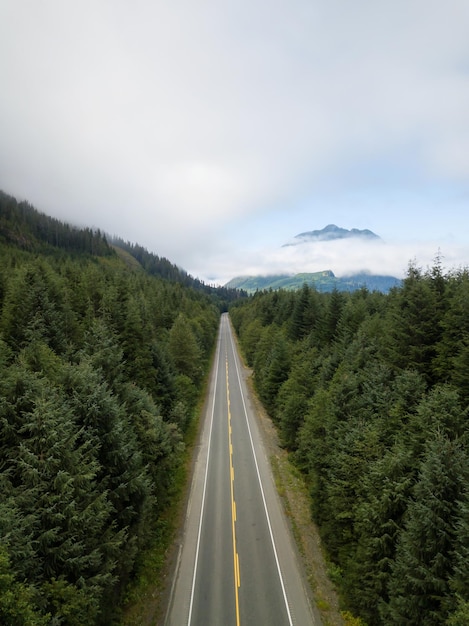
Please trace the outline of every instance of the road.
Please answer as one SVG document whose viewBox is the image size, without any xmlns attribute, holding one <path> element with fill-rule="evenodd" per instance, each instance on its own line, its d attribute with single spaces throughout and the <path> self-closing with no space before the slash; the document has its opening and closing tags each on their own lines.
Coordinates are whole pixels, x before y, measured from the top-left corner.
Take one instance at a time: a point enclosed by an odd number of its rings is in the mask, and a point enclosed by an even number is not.
<svg viewBox="0 0 469 626">
<path fill-rule="evenodd" d="M 228 316 L 223 314 L 221 320 L 214 363 L 210 381 L 208 402 L 204 418 L 187 512 L 183 540 L 180 547 L 177 566 L 165 626 L 297 626 L 320 625 L 319 619 L 313 612 L 303 582 L 291 534 L 278 497 L 260 434 L 256 416 L 250 402 Z"/>
</svg>

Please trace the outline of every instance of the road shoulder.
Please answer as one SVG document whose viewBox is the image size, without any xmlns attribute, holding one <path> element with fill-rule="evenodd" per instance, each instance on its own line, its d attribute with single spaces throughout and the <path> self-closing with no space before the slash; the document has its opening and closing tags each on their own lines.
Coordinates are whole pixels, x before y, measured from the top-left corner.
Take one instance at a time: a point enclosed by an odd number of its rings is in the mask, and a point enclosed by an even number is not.
<svg viewBox="0 0 469 626">
<path fill-rule="evenodd" d="M 245 379 L 249 392 L 249 400 L 253 405 L 263 443 L 270 462 L 277 489 L 298 551 L 299 558 L 312 600 L 319 611 L 324 626 L 344 626 L 344 621 L 340 612 L 338 595 L 327 574 L 327 567 L 322 548 L 319 532 L 310 515 L 310 499 L 307 486 L 297 468 L 290 462 L 287 451 L 280 446 L 276 428 L 259 399 L 254 388 L 251 370 L 243 362 L 241 374 Z"/>
</svg>

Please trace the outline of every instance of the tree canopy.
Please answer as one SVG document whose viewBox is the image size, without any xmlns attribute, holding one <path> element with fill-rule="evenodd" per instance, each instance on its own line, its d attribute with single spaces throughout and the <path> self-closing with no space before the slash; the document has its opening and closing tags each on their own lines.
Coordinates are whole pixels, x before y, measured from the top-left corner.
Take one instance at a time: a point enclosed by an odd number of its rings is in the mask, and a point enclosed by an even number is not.
<svg viewBox="0 0 469 626">
<path fill-rule="evenodd" d="M 353 293 L 320 293 L 306 285 L 297 292 L 259 292 L 247 301 L 231 304 L 230 313 L 248 363 L 253 368 L 256 387 L 296 465 L 303 471 L 310 489 L 312 511 L 336 574 L 343 605 L 371 626 L 394 624 L 466 624 L 469 603 L 468 500 L 468 374 L 469 286 L 467 269 L 444 273 L 438 258 L 433 267 L 425 271 L 411 264 L 402 285 L 385 294 L 362 289 Z"/>
<path fill-rule="evenodd" d="M 154 539 L 157 523 L 173 497 L 175 477 L 182 460 L 185 432 L 196 415 L 196 404 L 201 393 L 218 326 L 220 309 L 214 298 L 200 290 L 146 272 L 141 266 L 125 264 L 100 233 L 72 228 L 35 211 L 32 207 L 0 193 L 0 623 L 11 625 L 73 625 L 114 623 L 124 588 L 134 575 L 140 558 Z"/>
</svg>

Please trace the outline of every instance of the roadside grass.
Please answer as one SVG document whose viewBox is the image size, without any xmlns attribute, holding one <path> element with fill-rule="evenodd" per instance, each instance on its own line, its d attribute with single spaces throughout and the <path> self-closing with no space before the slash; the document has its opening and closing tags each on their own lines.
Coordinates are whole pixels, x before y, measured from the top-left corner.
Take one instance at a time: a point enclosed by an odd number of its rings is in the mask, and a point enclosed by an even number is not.
<svg viewBox="0 0 469 626">
<path fill-rule="evenodd" d="M 290 459 L 288 451 L 280 446 L 277 428 L 258 396 L 253 379 L 253 370 L 246 366 L 246 360 L 240 348 L 248 387 L 252 400 L 255 405 L 268 454 L 275 485 L 292 532 L 293 536 L 314 603 L 321 617 L 322 626 L 367 626 L 363 624 L 347 622 L 340 609 L 339 594 L 327 571 L 327 559 L 319 536 L 319 532 L 311 518 L 311 499 L 308 486 L 304 476 Z"/>
<path fill-rule="evenodd" d="M 312 523 L 310 514 L 308 489 L 303 476 L 299 470 L 290 460 L 285 450 L 280 450 L 278 454 L 270 454 L 270 461 L 276 487 L 283 504 L 285 513 L 289 521 L 295 542 L 304 566 L 306 576 L 311 589 L 315 604 L 320 614 L 323 626 L 335 626 L 342 624 L 349 626 L 364 626 L 357 622 L 350 621 L 351 615 L 342 613 L 338 609 L 336 592 L 332 591 L 336 596 L 335 601 L 332 601 L 331 593 L 331 579 L 325 580 L 318 567 L 318 560 L 325 562 L 324 553 L 316 554 L 314 563 L 311 559 L 311 542 L 307 541 L 305 534 Z"/>
<path fill-rule="evenodd" d="M 360 618 L 354 617 L 351 613 L 347 611 L 343 611 L 341 614 L 344 620 L 345 626 L 366 626 L 366 623 Z"/>
<path fill-rule="evenodd" d="M 320 542 L 318 547 L 313 550 L 311 546 L 311 530 L 313 526 L 310 509 L 310 497 L 307 482 L 297 466 L 292 463 L 286 450 L 278 448 L 278 451 L 270 454 L 270 462 L 277 491 L 282 501 L 285 513 L 289 521 L 295 542 L 304 566 L 307 579 L 313 594 L 315 604 L 320 614 L 324 626 L 336 626 L 340 624 L 347 626 L 367 626 L 365 622 L 348 611 L 340 611 L 339 591 L 342 574 L 341 569 L 329 561 Z"/>
</svg>

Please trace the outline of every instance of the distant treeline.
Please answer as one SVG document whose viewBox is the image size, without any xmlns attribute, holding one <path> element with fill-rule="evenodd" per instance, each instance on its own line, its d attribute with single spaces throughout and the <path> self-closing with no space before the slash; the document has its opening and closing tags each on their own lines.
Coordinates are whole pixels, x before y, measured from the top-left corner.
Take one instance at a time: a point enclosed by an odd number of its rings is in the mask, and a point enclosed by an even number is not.
<svg viewBox="0 0 469 626">
<path fill-rule="evenodd" d="M 135 574 L 141 555 L 157 541 L 161 517 L 174 495 L 176 477 L 181 465 L 185 431 L 193 420 L 219 323 L 219 306 L 205 293 L 127 266 L 99 233 L 67 227 L 2 194 L 0 203 L 0 624 L 40 626 L 53 624 L 75 626 L 115 623 L 123 590 Z"/>
<path fill-rule="evenodd" d="M 222 310 L 226 310 L 230 302 L 247 296 L 246 292 L 242 290 L 207 284 L 203 281 L 192 276 L 167 259 L 150 252 L 138 244 L 131 243 L 116 236 L 112 237 L 98 230 L 76 227 L 40 212 L 26 201 L 19 202 L 13 197 L 0 190 L 0 243 L 12 244 L 22 249 L 51 255 L 70 254 L 86 254 L 102 256 L 112 256 L 116 254 L 116 247 L 131 255 L 148 274 L 168 280 L 210 295 Z"/>
<path fill-rule="evenodd" d="M 223 311 L 226 309 L 226 305 L 230 302 L 247 296 L 247 292 L 239 289 L 220 286 L 209 285 L 197 278 L 196 279 L 164 257 L 160 257 L 153 253 L 148 252 L 145 248 L 137 244 L 126 242 L 119 238 L 115 237 L 110 241 L 116 246 L 124 250 L 137 260 L 142 267 L 151 275 L 158 276 L 178 283 L 216 297 L 219 301 L 224 303 Z"/>
<path fill-rule="evenodd" d="M 276 423 L 284 445 L 310 485 L 312 513 L 327 549 L 331 575 L 341 594 L 343 606 L 369 625 L 461 626 L 469 624 L 469 274 L 466 269 L 445 274 L 438 259 L 426 272 L 412 264 L 402 286 L 386 294 L 361 290 L 354 293 L 320 293 L 306 286 L 298 292 L 262 292 L 229 310 L 249 365 L 254 369 L 255 384 L 264 403 Z"/>
<path fill-rule="evenodd" d="M 10 243 L 28 251 L 52 252 L 58 249 L 65 250 L 69 253 L 84 253 L 102 256 L 111 256 L 114 252 L 101 231 L 88 228 L 78 228 L 46 215 L 38 211 L 26 201 L 19 202 L 14 198 L 0 190 L 0 243 Z"/>
</svg>

